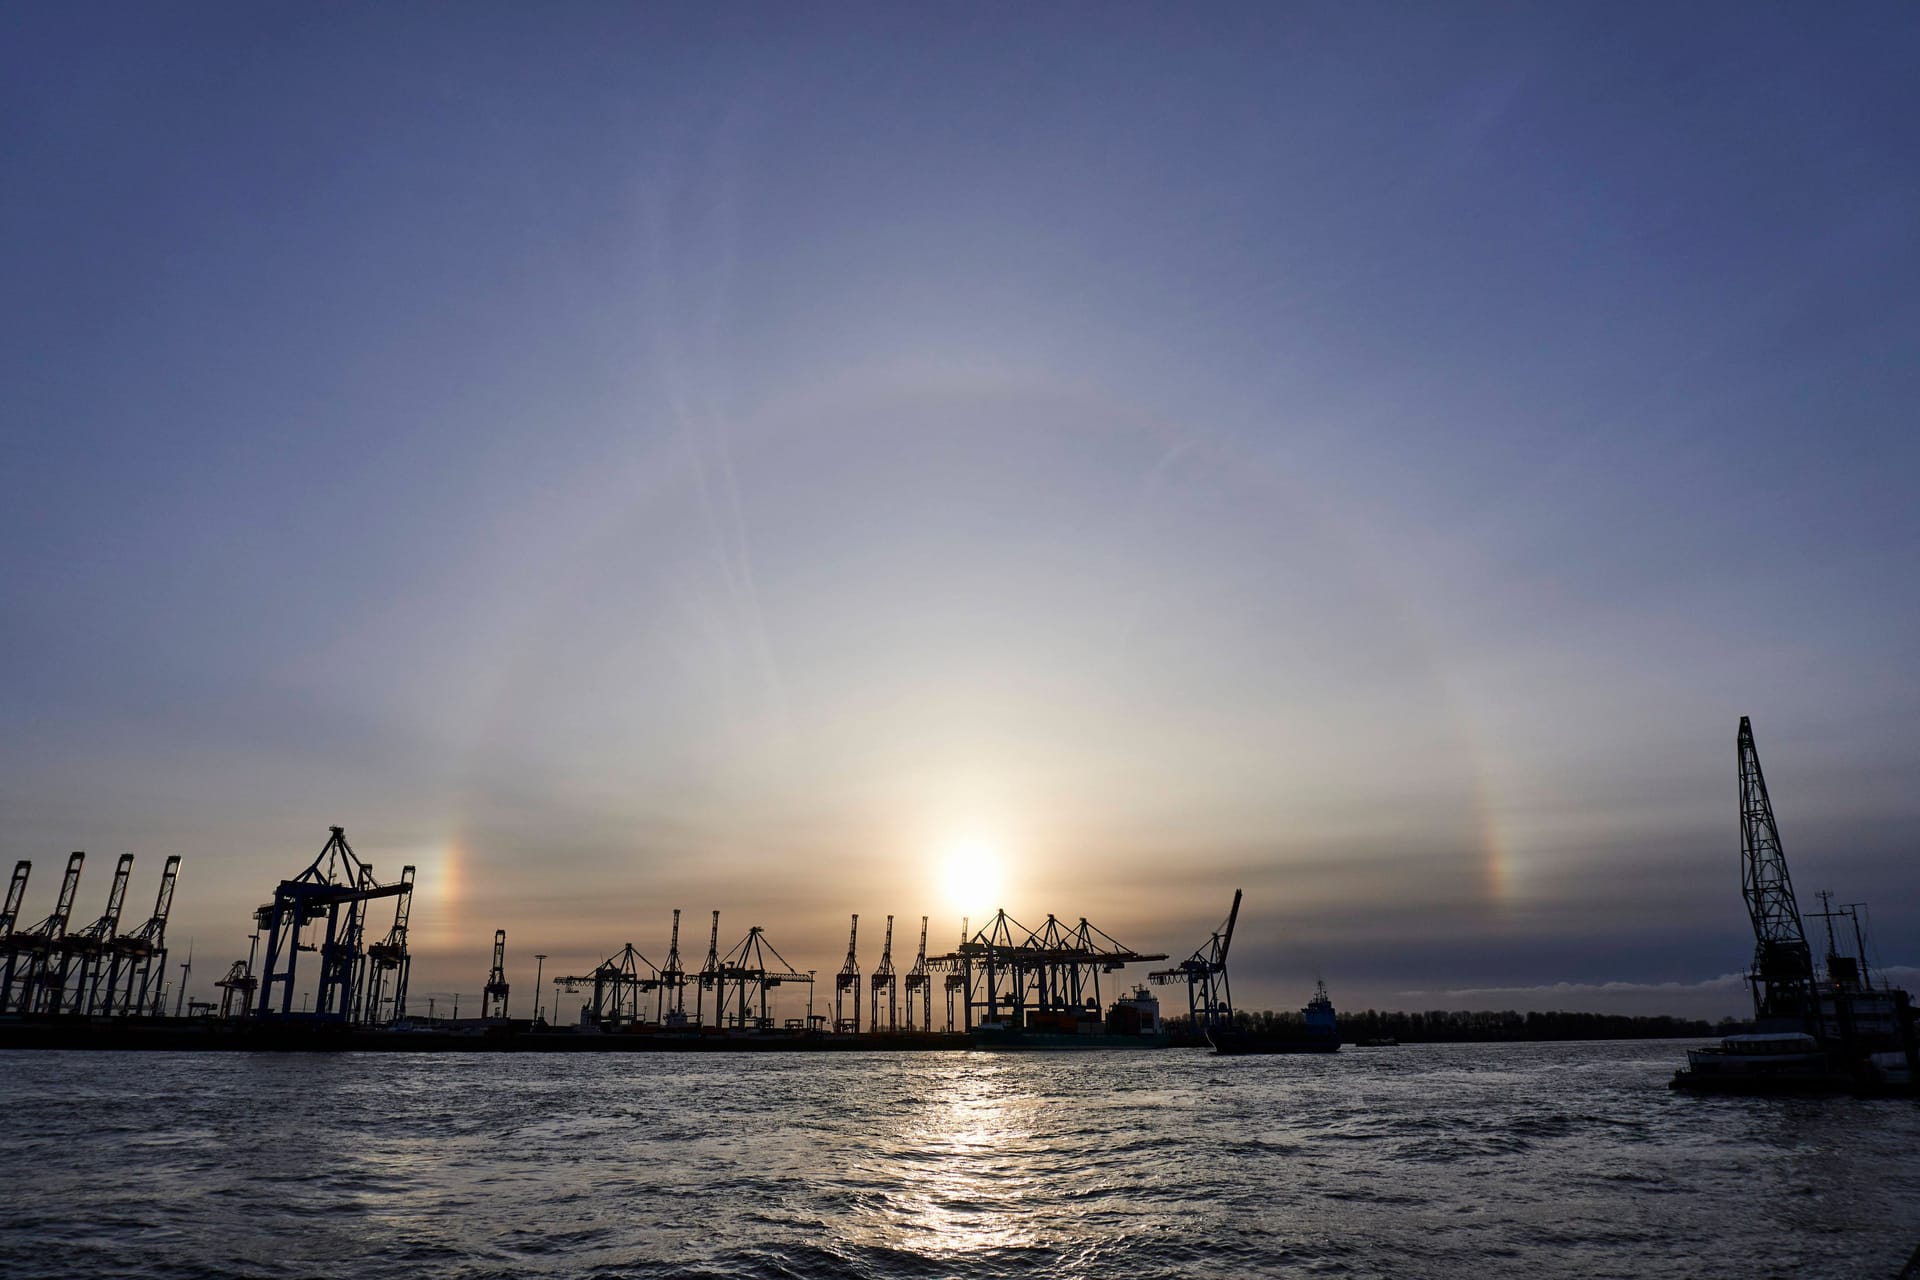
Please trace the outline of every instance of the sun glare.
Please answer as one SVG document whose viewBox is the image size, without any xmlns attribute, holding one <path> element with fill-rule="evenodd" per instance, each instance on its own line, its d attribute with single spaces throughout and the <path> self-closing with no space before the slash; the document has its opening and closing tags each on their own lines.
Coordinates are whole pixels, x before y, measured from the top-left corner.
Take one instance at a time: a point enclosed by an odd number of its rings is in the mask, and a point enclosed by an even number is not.
<svg viewBox="0 0 1920 1280">
<path fill-rule="evenodd" d="M 997 906 L 1002 886 L 1002 863 L 999 851 L 991 842 L 976 838 L 953 841 L 944 850 L 941 868 L 941 884 L 949 906 L 963 913 L 983 915 Z"/>
</svg>

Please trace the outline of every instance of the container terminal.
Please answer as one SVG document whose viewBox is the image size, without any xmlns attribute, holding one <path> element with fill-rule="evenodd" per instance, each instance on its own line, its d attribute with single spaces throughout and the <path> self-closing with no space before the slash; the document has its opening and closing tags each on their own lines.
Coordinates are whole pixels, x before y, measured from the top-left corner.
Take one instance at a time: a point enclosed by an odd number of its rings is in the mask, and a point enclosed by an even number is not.
<svg viewBox="0 0 1920 1280">
<path fill-rule="evenodd" d="M 658 965 L 629 942 L 586 972 L 552 977 L 555 1011 L 562 993 L 583 997 L 579 1021 L 565 1026 L 541 1017 L 514 1017 L 506 972 L 507 930 L 496 930 L 478 1018 L 426 1017 L 409 997 L 409 934 L 417 869 L 383 880 L 336 825 L 310 866 L 276 885 L 271 900 L 255 910 L 250 952 L 215 981 L 218 1001 L 187 1001 L 185 965 L 168 1012 L 166 927 L 181 859 L 168 857 L 152 917 L 124 934 L 119 922 L 135 859 L 120 858 L 105 913 L 91 925 L 69 929 L 86 854 L 71 854 L 50 916 L 19 927 L 32 862 L 16 864 L 0 919 L 0 1048 L 229 1049 L 491 1052 L 680 1052 L 1160 1048 L 1171 1041 L 1148 985 L 1103 991 L 1103 977 L 1168 956 L 1131 949 L 1087 921 L 1050 916 L 1030 929 L 1002 911 L 948 952 L 928 954 L 928 918 L 922 916 L 914 960 L 903 968 L 894 962 L 894 917 L 887 916 L 879 963 L 864 973 L 858 955 L 859 917 L 851 919 L 846 959 L 815 1008 L 816 972 L 790 963 L 759 924 L 723 950 L 720 911 L 711 913 L 704 961 L 689 967 L 681 954 L 681 910 L 673 910 L 665 958 Z M 1150 975 L 1154 984 L 1187 982 L 1196 1029 L 1231 1025 L 1222 947 L 1217 954 Z M 806 988 L 806 1015 L 776 1020 L 771 1009 L 775 991 Z"/>
</svg>

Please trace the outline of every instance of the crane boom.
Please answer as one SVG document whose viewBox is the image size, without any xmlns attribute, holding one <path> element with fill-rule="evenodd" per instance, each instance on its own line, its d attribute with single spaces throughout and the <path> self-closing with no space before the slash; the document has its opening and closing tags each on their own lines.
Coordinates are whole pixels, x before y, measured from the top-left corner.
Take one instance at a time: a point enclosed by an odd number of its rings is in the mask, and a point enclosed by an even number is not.
<svg viewBox="0 0 1920 1280">
<path fill-rule="evenodd" d="M 1757 942 L 1751 976 L 1757 1018 L 1818 1022 L 1812 961 L 1748 716 L 1740 719 L 1737 741 L 1740 793 L 1743 891 Z"/>
</svg>

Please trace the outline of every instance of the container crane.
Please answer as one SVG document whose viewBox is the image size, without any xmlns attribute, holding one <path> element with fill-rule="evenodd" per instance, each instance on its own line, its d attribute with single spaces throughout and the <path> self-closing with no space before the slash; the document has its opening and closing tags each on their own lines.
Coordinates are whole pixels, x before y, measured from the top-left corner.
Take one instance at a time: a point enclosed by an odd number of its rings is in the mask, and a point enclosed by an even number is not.
<svg viewBox="0 0 1920 1280">
<path fill-rule="evenodd" d="M 673 909 L 669 951 L 665 963 L 658 972 L 661 982 L 657 1019 L 662 1025 L 684 1027 L 686 1023 L 684 1008 L 684 988 L 686 984 L 686 975 L 678 947 L 681 909 Z"/>
<path fill-rule="evenodd" d="M 15 865 L 3 906 L 0 910 L 0 948 L 4 948 L 4 961 L 0 963 L 0 1014 L 11 1010 L 15 981 L 17 958 L 24 953 L 15 945 L 14 932 L 22 905 L 32 865 L 30 860 L 20 859 Z"/>
<path fill-rule="evenodd" d="M 65 933 L 71 915 L 85 856 L 84 850 L 71 854 L 57 897 L 54 912 L 27 930 L 15 934 L 11 940 L 25 957 L 26 965 L 11 1005 L 14 1011 L 28 1013 L 58 1010 L 62 992 L 56 989 L 48 997 L 49 973 L 52 957 Z M 52 1010 L 45 1009 L 48 1002 L 54 1006 Z"/>
<path fill-rule="evenodd" d="M 83 929 L 66 934 L 56 947 L 60 957 L 60 976 L 49 987 L 51 998 L 59 1004 L 47 1012 L 72 1012 L 90 1016 L 96 1012 L 103 976 L 102 960 L 110 960 L 111 946 L 117 934 L 134 858 L 131 852 L 119 857 L 110 889 L 109 898 L 102 916 Z M 112 991 L 106 991 L 107 1002 L 111 1004 Z"/>
<path fill-rule="evenodd" d="M 890 1034 L 897 1033 L 897 989 L 896 974 L 891 955 L 891 944 L 894 916 L 889 913 L 884 936 L 882 959 L 870 979 L 872 991 L 870 1032 L 878 1033 L 880 1029 L 881 994 L 885 991 L 887 1015 L 886 1031 Z"/>
<path fill-rule="evenodd" d="M 1237 888 L 1229 914 L 1223 925 L 1214 930 L 1208 942 L 1175 968 L 1157 971 L 1149 974 L 1151 981 L 1162 985 L 1184 981 L 1189 987 L 1189 1011 L 1194 1032 L 1201 1033 L 1231 1029 L 1233 1017 L 1226 964 L 1243 892 Z"/>
<path fill-rule="evenodd" d="M 108 1011 L 126 1015 L 159 1015 L 162 1011 L 161 1002 L 167 956 L 165 933 L 181 860 L 180 855 L 170 855 L 165 862 L 157 891 L 153 913 L 139 928 L 115 940 L 114 948 L 115 995 L 109 997 L 116 1007 Z"/>
<path fill-rule="evenodd" d="M 858 917 L 856 912 L 852 918 L 847 956 L 840 971 L 835 975 L 834 1012 L 833 1030 L 837 1033 L 857 1033 L 860 1028 L 860 975 L 856 955 Z M 850 989 L 852 993 L 853 1015 L 850 1020 L 844 1016 L 843 997 Z"/>
<path fill-rule="evenodd" d="M 908 1032 L 916 1030 L 914 1013 L 916 992 L 921 997 L 922 1013 L 918 1030 L 925 1032 L 931 1031 L 931 973 L 926 954 L 928 917 L 923 916 L 917 955 L 912 967 L 905 976 L 905 1021 Z"/>
<path fill-rule="evenodd" d="M 505 929 L 497 929 L 494 939 L 491 971 L 483 988 L 482 1019 L 507 1019 L 510 987 L 504 972 L 504 960 L 506 933 Z"/>
<path fill-rule="evenodd" d="M 720 978 L 721 962 L 717 944 L 720 913 L 716 908 L 712 913 L 709 950 L 697 977 L 695 1026 L 704 1026 L 704 992 L 717 991 Z M 721 1002 L 718 993 L 716 999 L 716 1025 L 720 1025 L 718 1009 Z"/>
<path fill-rule="evenodd" d="M 411 895 L 409 883 L 379 884 L 370 865 L 359 858 L 344 838 L 344 827 L 332 826 L 328 842 L 304 872 L 277 885 L 274 900 L 256 914 L 267 935 L 256 1015 L 268 1018 L 347 1022 L 362 1005 L 356 1003 L 364 971 L 362 941 L 366 906 L 374 900 Z M 319 944 L 319 971 L 311 1011 L 294 1012 L 292 1006 L 298 974 L 301 932 L 308 924 L 325 919 L 324 941 Z"/>
</svg>

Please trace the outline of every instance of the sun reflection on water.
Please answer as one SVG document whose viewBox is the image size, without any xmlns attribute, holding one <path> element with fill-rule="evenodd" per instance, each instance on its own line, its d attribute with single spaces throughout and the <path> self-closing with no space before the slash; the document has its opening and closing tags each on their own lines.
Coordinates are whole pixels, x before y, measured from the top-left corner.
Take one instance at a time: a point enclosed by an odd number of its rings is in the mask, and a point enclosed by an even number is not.
<svg viewBox="0 0 1920 1280">
<path fill-rule="evenodd" d="M 846 1226 L 847 1245 L 904 1249 L 935 1257 L 1038 1248 L 1046 1241 L 1031 1199 L 1044 1172 L 1037 1164 L 1044 1121 L 1042 1099 L 1019 1090 L 1008 1066 L 985 1055 L 965 1055 L 922 1077 L 912 1109 L 902 1116 L 886 1159 L 852 1172 L 869 1191 Z"/>
</svg>

